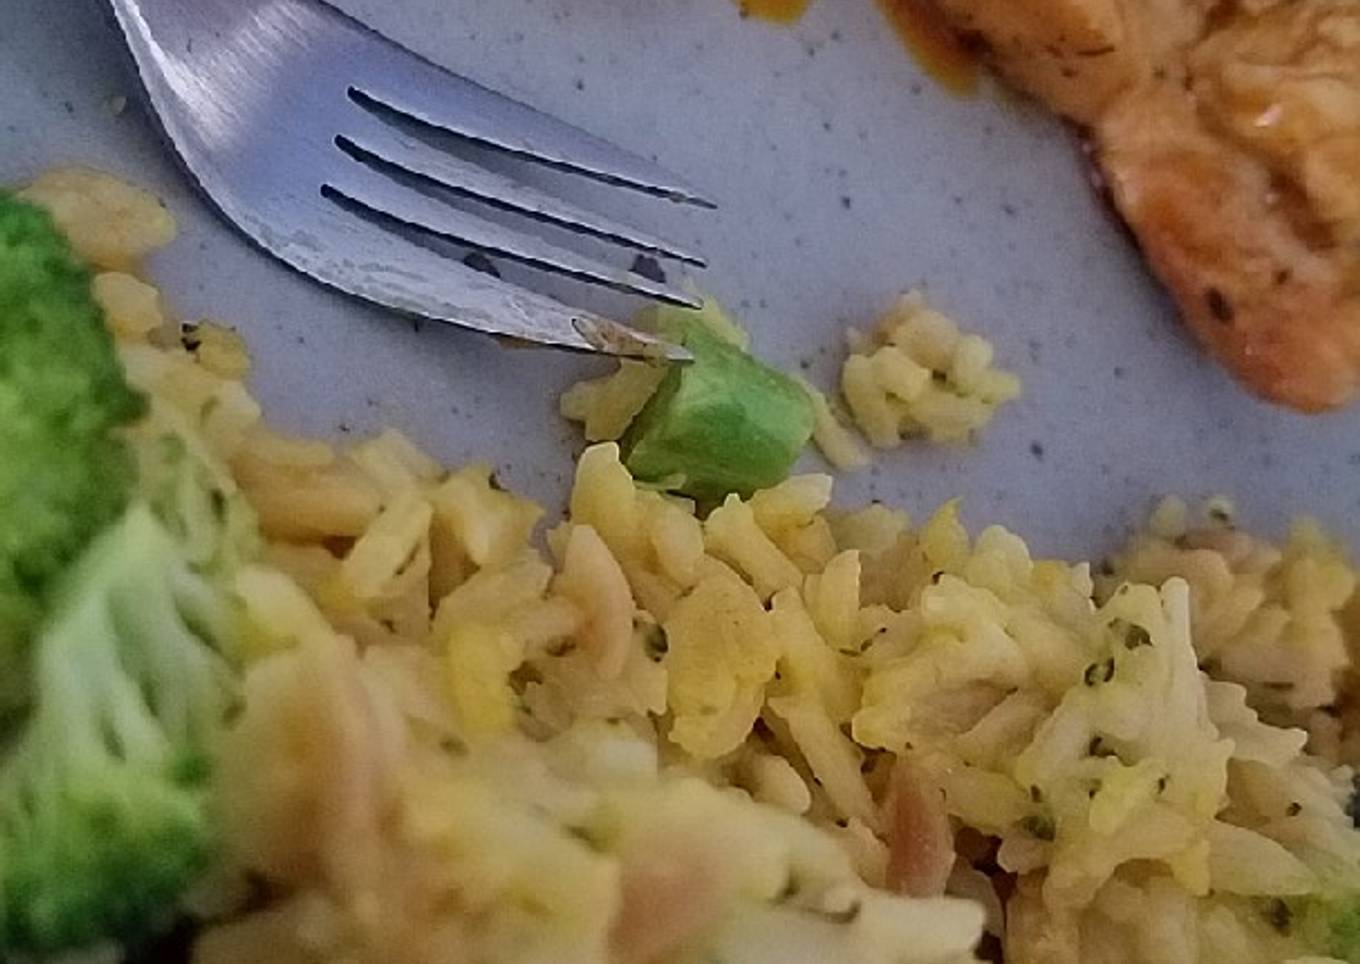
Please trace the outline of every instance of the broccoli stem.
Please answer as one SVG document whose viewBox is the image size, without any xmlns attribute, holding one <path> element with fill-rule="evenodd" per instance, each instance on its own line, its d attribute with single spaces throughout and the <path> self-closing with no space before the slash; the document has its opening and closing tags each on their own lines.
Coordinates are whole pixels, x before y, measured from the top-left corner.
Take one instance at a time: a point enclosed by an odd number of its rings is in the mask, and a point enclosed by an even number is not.
<svg viewBox="0 0 1360 964">
<path fill-rule="evenodd" d="M 784 480 L 812 434 L 813 412 L 806 394 L 796 382 L 695 323 L 684 330 L 682 342 L 695 358 L 691 364 L 673 366 L 622 439 L 626 465 L 638 479 L 660 483 L 705 502 L 716 502 L 734 491 L 744 496 Z"/>
</svg>

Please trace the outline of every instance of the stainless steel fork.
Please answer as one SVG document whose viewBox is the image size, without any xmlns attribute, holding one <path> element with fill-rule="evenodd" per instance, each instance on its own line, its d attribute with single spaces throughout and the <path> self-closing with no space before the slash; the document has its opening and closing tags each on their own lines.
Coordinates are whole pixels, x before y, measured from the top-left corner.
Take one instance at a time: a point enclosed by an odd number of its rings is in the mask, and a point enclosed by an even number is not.
<svg viewBox="0 0 1360 964">
<path fill-rule="evenodd" d="M 691 188 L 655 164 L 419 58 L 320 0 L 109 0 L 124 33 L 153 108 L 183 164 L 217 207 L 255 242 L 301 272 L 343 291 L 391 308 L 513 338 L 590 351 L 685 358 L 685 353 L 642 332 L 502 281 L 450 254 L 448 243 L 676 304 L 693 304 L 692 296 L 643 272 L 625 271 L 469 209 L 484 204 L 641 252 L 701 265 L 702 259 L 664 240 L 577 207 L 463 159 L 445 148 L 453 138 L 662 198 L 707 206 Z"/>
</svg>

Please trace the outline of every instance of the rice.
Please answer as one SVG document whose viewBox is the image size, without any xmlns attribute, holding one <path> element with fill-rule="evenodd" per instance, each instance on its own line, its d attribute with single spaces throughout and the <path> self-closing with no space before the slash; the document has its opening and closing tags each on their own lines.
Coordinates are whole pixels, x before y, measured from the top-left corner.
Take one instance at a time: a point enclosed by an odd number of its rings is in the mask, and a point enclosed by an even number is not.
<svg viewBox="0 0 1360 964">
<path fill-rule="evenodd" d="M 843 472 L 852 472 L 868 466 L 872 461 L 856 436 L 847 426 L 848 416 L 844 415 L 822 391 L 800 376 L 795 375 L 795 380 L 803 387 L 813 407 L 814 423 L 812 439 L 817 448 L 832 466 Z"/>
<path fill-rule="evenodd" d="M 21 198 L 45 207 L 71 242 L 78 255 L 99 269 L 118 270 L 136 266 L 146 255 L 172 241 L 176 234 L 176 226 L 172 217 L 158 199 L 144 190 L 104 173 L 77 166 L 48 171 L 19 192 Z"/>
<path fill-rule="evenodd" d="M 145 335 L 164 326 L 165 319 L 158 291 L 152 286 L 125 272 L 108 271 L 97 274 L 93 280 L 93 295 L 103 311 L 108 323 L 115 334 L 135 337 Z"/>
<path fill-rule="evenodd" d="M 994 349 L 990 342 L 978 335 L 963 333 L 955 321 L 928 306 L 922 293 L 914 290 L 903 296 L 867 336 L 852 330 L 848 337 L 851 350 L 842 367 L 841 388 L 857 427 L 876 449 L 897 448 L 906 438 L 923 436 L 933 442 L 964 442 L 989 423 L 998 407 L 1017 398 L 1020 392 L 1019 378 L 993 366 Z"/>
<path fill-rule="evenodd" d="M 130 377 L 253 504 L 268 546 L 238 577 L 246 699 L 222 746 L 219 808 L 226 832 L 210 919 L 195 948 L 196 961 L 571 962 L 843 961 L 870 964 L 951 964 L 970 960 L 985 927 L 1013 964 L 1320 961 L 1332 948 L 1307 921 L 1360 887 L 1360 835 L 1353 829 L 1348 708 L 1354 569 L 1315 526 L 1303 525 L 1282 550 L 1237 531 L 1221 504 L 1200 529 L 1173 503 L 1096 579 L 1085 564 L 1033 559 L 1021 538 L 997 526 L 971 535 L 951 502 L 918 525 L 889 506 L 834 510 L 830 477 L 805 474 L 699 517 L 693 504 L 635 483 L 609 440 L 586 449 L 578 462 L 567 516 L 537 540 L 543 509 L 496 486 L 486 465 L 447 471 L 396 430 L 344 448 L 272 433 L 242 383 L 244 354 L 231 336 L 185 339 L 136 268 L 146 238 L 100 255 L 121 265 L 100 287 Z M 1014 393 L 981 346 L 915 301 L 851 359 L 891 399 L 892 433 L 973 431 L 978 411 Z M 641 397 L 621 382 L 580 391 L 567 405 L 610 429 Z M 66 219 L 112 217 L 99 180 L 87 207 L 70 190 L 60 195 Z M 932 393 L 951 399 L 933 430 L 913 403 Z M 263 882 L 267 900 L 245 903 L 246 881 Z M 136 234 L 95 223 L 96 238 Z"/>
<path fill-rule="evenodd" d="M 1317 750 L 1338 762 L 1355 763 L 1359 759 L 1355 746 L 1342 747 L 1335 715 L 1352 656 L 1341 614 L 1356 589 L 1356 572 L 1338 544 L 1309 519 L 1298 522 L 1284 545 L 1278 548 L 1233 527 L 1231 504 L 1218 498 L 1205 504 L 1202 524 L 1192 526 L 1187 507 L 1175 500 L 1166 500 L 1154 513 L 1148 529 L 1111 560 L 1111 573 L 1100 581 L 1105 592 L 1120 581 L 1161 582 L 1176 575 L 1190 585 L 1197 658 L 1217 677 L 1244 685 L 1251 703 L 1271 722 L 1308 729 Z"/>
</svg>

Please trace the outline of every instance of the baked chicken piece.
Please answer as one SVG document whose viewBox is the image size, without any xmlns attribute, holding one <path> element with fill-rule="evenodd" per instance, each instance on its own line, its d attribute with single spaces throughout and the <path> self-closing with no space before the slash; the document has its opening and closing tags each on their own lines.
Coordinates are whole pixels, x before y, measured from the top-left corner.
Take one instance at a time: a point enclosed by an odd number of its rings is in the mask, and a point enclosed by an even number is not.
<svg viewBox="0 0 1360 964">
<path fill-rule="evenodd" d="M 1248 387 L 1266 398 L 1309 412 L 1339 407 L 1360 390 L 1360 3 L 1355 0 L 934 0 L 946 22 L 984 48 L 991 63 L 1009 81 L 1086 128 L 1116 206 L 1199 340 Z"/>
</svg>

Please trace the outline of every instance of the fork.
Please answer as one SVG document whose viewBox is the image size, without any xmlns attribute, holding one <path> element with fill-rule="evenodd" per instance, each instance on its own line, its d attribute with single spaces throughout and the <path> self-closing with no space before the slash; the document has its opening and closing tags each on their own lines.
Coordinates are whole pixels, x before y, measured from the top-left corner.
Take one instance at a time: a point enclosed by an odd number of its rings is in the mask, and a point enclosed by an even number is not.
<svg viewBox="0 0 1360 964">
<path fill-rule="evenodd" d="M 626 271 L 472 210 L 484 206 L 657 257 L 703 266 L 702 258 L 676 245 L 567 202 L 460 157 L 450 146 L 469 144 L 653 196 L 701 206 L 713 206 L 671 173 L 643 158 L 430 63 L 320 0 L 110 0 L 161 128 L 192 177 L 221 212 L 253 241 L 295 269 L 343 292 L 404 312 L 515 339 L 608 354 L 686 359 L 684 350 L 635 329 L 501 280 L 487 269 L 487 259 L 459 258 L 452 245 L 673 304 L 698 307 L 698 301 L 654 272 Z"/>
</svg>

